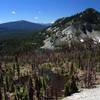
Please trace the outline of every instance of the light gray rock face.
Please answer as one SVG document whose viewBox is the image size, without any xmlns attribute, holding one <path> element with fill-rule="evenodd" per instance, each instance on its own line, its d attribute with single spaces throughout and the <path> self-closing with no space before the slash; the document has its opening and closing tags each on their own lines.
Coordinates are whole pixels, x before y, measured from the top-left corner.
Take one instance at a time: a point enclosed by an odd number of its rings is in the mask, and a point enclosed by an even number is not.
<svg viewBox="0 0 100 100">
<path fill-rule="evenodd" d="M 100 31 L 95 31 L 94 29 L 90 29 L 93 30 L 91 32 L 86 29 L 84 29 L 84 32 L 80 27 L 79 25 L 78 28 L 73 25 L 69 25 L 71 26 L 65 27 L 65 28 L 61 30 L 57 27 L 53 30 L 51 27 L 51 30 L 48 30 L 53 32 L 54 33 L 50 35 L 52 36 L 46 38 L 44 42 L 44 46 L 41 48 L 46 48 L 50 49 L 55 47 L 64 45 L 69 44 L 73 41 L 82 42 L 83 42 L 87 39 L 89 38 L 93 40 L 95 41 L 93 42 L 100 42 Z"/>
<path fill-rule="evenodd" d="M 48 48 L 48 49 L 57 47 L 67 45 L 65 44 L 69 44 L 74 41 L 79 42 L 83 42 L 87 40 L 88 39 L 90 39 L 94 41 L 94 43 L 100 42 L 100 13 L 91 8 L 89 9 L 88 9 L 80 13 L 70 17 L 65 17 L 58 20 L 51 26 L 47 29 L 45 31 L 43 34 L 45 34 L 46 37 L 44 41 L 44 46 L 41 48 Z"/>
</svg>

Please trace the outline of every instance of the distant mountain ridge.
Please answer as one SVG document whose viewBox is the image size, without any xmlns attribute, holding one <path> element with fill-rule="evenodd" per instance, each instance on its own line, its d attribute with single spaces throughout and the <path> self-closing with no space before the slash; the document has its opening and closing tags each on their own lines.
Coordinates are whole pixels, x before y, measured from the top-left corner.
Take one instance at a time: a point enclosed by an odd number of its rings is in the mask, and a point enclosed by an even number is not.
<svg viewBox="0 0 100 100">
<path fill-rule="evenodd" d="M 50 25 L 51 24 L 43 24 L 35 23 L 23 20 L 18 21 L 10 22 L 0 24 L 0 40 L 2 38 L 3 39 L 7 38 L 16 37 L 24 36 L 27 35 L 25 36 L 32 34 L 34 32 L 40 31 L 44 29 Z"/>
<path fill-rule="evenodd" d="M 9 29 L 10 31 L 10 29 L 19 30 L 40 30 L 48 26 L 47 24 L 43 24 L 35 23 L 23 20 L 18 21 L 10 22 L 0 24 L 0 30 L 1 28 L 5 29 Z"/>
</svg>

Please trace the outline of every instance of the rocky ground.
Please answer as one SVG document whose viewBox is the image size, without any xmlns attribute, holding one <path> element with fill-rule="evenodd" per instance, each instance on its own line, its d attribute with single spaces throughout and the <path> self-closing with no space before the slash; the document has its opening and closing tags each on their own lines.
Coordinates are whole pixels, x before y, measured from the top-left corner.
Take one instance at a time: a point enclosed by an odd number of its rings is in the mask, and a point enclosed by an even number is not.
<svg viewBox="0 0 100 100">
<path fill-rule="evenodd" d="M 61 100 L 100 100 L 100 86 L 95 87 L 97 88 L 89 89 L 85 89 L 80 92 L 81 93 L 76 93 L 71 96 L 67 97 Z"/>
</svg>

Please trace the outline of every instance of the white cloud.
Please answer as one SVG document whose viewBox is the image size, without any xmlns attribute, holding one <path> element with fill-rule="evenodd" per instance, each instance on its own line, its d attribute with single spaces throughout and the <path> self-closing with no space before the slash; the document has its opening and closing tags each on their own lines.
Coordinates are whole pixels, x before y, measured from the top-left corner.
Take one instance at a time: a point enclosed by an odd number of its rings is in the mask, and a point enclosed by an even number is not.
<svg viewBox="0 0 100 100">
<path fill-rule="evenodd" d="M 35 20 L 38 20 L 40 18 L 38 17 L 34 17 Z"/>
<path fill-rule="evenodd" d="M 16 14 L 16 11 L 14 11 L 10 12 L 14 15 Z"/>
<path fill-rule="evenodd" d="M 52 24 L 56 21 L 51 21 L 51 25 Z"/>
</svg>

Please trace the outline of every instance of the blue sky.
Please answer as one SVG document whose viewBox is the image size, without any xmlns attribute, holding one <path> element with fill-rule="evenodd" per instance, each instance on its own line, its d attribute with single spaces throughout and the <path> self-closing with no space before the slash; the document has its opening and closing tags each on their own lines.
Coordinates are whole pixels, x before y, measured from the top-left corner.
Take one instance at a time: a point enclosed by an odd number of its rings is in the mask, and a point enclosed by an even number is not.
<svg viewBox="0 0 100 100">
<path fill-rule="evenodd" d="M 96 9 L 96 10 L 100 11 L 100 0 L 0 0 L 0 23 L 8 22 L 11 21 L 22 20 L 26 20 L 34 22 L 43 23 L 48 23 L 52 22 L 61 17 L 68 16 L 70 16 L 74 14 L 84 10 L 84 9 L 89 8 L 91 7 Z"/>
</svg>

